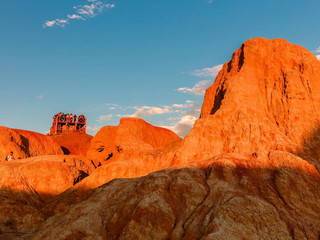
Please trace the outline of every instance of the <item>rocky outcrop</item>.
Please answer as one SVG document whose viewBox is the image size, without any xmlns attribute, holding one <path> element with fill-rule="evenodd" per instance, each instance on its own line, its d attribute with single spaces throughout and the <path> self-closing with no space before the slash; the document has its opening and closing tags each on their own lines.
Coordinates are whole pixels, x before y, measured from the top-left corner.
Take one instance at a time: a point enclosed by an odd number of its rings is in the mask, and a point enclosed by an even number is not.
<svg viewBox="0 0 320 240">
<path fill-rule="evenodd" d="M 102 128 L 94 137 L 91 142 L 90 148 L 87 154 L 87 157 L 98 160 L 104 164 L 108 161 L 142 156 L 147 153 L 163 146 L 169 143 L 180 139 L 175 133 L 167 129 L 153 126 L 141 119 L 135 118 L 122 118 L 118 126 L 107 126 Z"/>
<path fill-rule="evenodd" d="M 39 228 L 22 238 L 30 240 L 47 239 L 62 240 L 71 239 L 75 240 L 86 239 L 197 239 L 310 239 L 317 240 L 320 236 L 319 230 L 320 206 L 320 177 L 314 166 L 294 156 L 284 152 L 274 152 L 260 157 L 270 159 L 267 161 L 281 160 L 283 167 L 271 167 L 266 163 L 267 168 L 262 164 L 240 166 L 243 161 L 252 162 L 251 156 L 241 155 L 234 156 L 230 155 L 221 156 L 217 159 L 211 159 L 211 165 L 203 169 L 198 168 L 168 169 L 153 173 L 145 177 L 133 179 L 116 179 L 95 190 L 86 199 L 71 207 L 62 214 L 58 214 L 50 218 Z M 289 166 L 297 160 L 309 170 L 304 172 L 304 167 L 295 169 Z M 257 161 L 265 162 L 258 157 Z"/>
<path fill-rule="evenodd" d="M 70 154 L 73 155 L 79 155 L 86 156 L 88 150 L 90 146 L 91 141 L 93 137 L 89 135 L 84 133 L 74 132 L 69 132 L 61 134 L 49 136 L 53 139 L 60 145 L 64 153 L 68 155 Z"/>
<path fill-rule="evenodd" d="M 12 129 L 5 127 L 0 127 L 0 161 L 4 161 L 6 157 L 12 150 L 16 159 L 43 155 L 52 154 L 64 154 L 61 148 L 54 140 L 47 136 L 39 133 L 24 130 Z"/>
<path fill-rule="evenodd" d="M 39 182 L 38 189 L 46 204 L 36 208 L 16 208 L 27 212 L 33 221 L 22 220 L 17 225 L 27 229 L 35 228 L 21 238 L 26 240 L 51 239 L 57 240 L 104 239 L 296 239 L 320 239 L 320 183 L 318 150 L 320 141 L 318 128 L 319 118 L 319 88 L 320 64 L 312 54 L 306 50 L 281 39 L 273 40 L 259 38 L 247 41 L 234 54 L 231 61 L 225 64 L 212 87 L 207 90 L 200 118 L 183 141 L 167 130 L 154 127 L 139 119 L 122 119 L 118 127 L 103 127 L 92 140 L 87 156 L 103 164 L 75 186 L 64 186 L 63 182 L 71 183 L 75 178 L 72 169 L 67 176 L 61 174 L 63 193 L 55 197 L 45 195 Z M 2 220 L 3 228 L 10 226 L 12 221 Z M 8 213 L 0 216 L 16 216 L 14 211 Z M 15 181 L 14 186 L 28 187 Z M 59 194 L 53 186 L 52 192 Z M 15 199 L 10 196 L 2 199 Z M 28 180 L 28 184 L 37 182 Z M 46 209 L 39 212 L 34 209 Z M 63 173 L 67 171 L 54 170 Z M 136 178 L 151 173 L 147 176 Z"/>
<path fill-rule="evenodd" d="M 96 168 L 91 160 L 84 157 L 76 156 L 51 155 L 36 157 L 0 163 L 0 228 L 2 232 L 11 231 L 23 232 L 36 227 L 49 215 L 48 210 L 45 206 L 49 201 L 86 177 Z"/>
<path fill-rule="evenodd" d="M 318 129 L 320 121 L 320 63 L 312 53 L 302 47 L 290 43 L 282 39 L 271 40 L 262 38 L 257 38 L 246 41 L 232 56 L 232 60 L 225 64 L 211 87 L 207 89 L 201 111 L 201 118 L 197 120 L 190 134 L 185 137 L 179 156 L 180 162 L 186 163 L 191 161 L 205 159 L 221 153 L 234 152 L 253 152 L 267 150 L 284 150 L 300 154 L 309 150 L 313 140 L 314 130 Z"/>
</svg>

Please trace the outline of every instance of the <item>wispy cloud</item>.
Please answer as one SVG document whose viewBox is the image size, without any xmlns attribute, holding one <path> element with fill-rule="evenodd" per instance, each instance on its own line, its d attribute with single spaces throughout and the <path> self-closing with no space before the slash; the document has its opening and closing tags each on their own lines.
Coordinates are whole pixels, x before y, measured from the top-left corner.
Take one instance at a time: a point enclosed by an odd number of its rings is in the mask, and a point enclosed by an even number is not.
<svg viewBox="0 0 320 240">
<path fill-rule="evenodd" d="M 83 5 L 78 5 L 73 7 L 74 11 L 73 13 L 67 15 L 67 17 L 61 19 L 57 18 L 53 20 L 47 20 L 43 25 L 44 28 L 49 27 L 57 26 L 61 27 L 65 27 L 65 25 L 70 23 L 70 21 L 75 20 L 84 20 L 84 21 L 90 18 L 92 18 L 102 13 L 104 9 L 111 9 L 115 7 L 115 3 L 106 3 L 105 1 L 95 0 L 87 0 L 87 4 Z"/>
<path fill-rule="evenodd" d="M 206 89 L 214 82 L 210 80 L 202 80 L 195 84 L 192 88 L 184 87 L 178 89 L 178 91 L 185 93 L 187 93 L 195 95 L 204 95 Z"/>
<path fill-rule="evenodd" d="M 159 115 L 167 113 L 171 113 L 172 112 L 172 108 L 168 106 L 161 107 L 149 106 L 143 106 L 139 107 L 132 107 L 137 111 L 133 114 L 128 116 L 130 117 L 134 117 L 141 118 L 154 115 Z"/>
<path fill-rule="evenodd" d="M 40 100 L 44 99 L 45 95 L 45 93 L 40 94 L 38 97 L 37 95 L 37 99 L 41 99 Z"/>
<path fill-rule="evenodd" d="M 223 65 L 221 64 L 219 65 L 217 65 L 210 68 L 207 68 L 197 69 L 191 72 L 191 76 L 192 75 L 199 77 L 214 78 L 218 75 L 218 74 L 221 69 L 222 69 Z"/>
<path fill-rule="evenodd" d="M 167 128 L 174 132 L 178 135 L 182 137 L 183 137 L 188 134 L 191 130 L 194 124 L 194 123 L 197 119 L 196 117 L 189 115 L 184 115 L 186 116 L 182 116 L 174 125 L 168 126 L 163 125 L 162 127 Z"/>
<path fill-rule="evenodd" d="M 184 93 L 188 93 L 194 95 L 203 95 L 205 94 L 205 90 L 213 83 L 215 78 L 218 74 L 221 69 L 222 69 L 223 65 L 221 64 L 222 65 L 217 65 L 210 68 L 207 68 L 197 69 L 191 72 L 190 74 L 198 77 L 203 77 L 213 79 L 211 80 L 202 80 L 198 82 L 192 87 L 182 87 L 178 89 L 177 90 Z"/>
<path fill-rule="evenodd" d="M 111 114 L 107 115 L 99 116 L 97 121 L 100 122 L 106 122 L 110 120 L 113 116 L 114 115 Z"/>
</svg>

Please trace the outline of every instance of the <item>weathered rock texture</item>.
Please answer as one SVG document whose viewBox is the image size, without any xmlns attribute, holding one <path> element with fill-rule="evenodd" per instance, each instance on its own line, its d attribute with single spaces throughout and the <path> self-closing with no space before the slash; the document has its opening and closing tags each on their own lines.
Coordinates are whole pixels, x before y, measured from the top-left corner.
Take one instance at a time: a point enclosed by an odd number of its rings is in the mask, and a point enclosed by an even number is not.
<svg viewBox="0 0 320 240">
<path fill-rule="evenodd" d="M 90 148 L 87 154 L 87 157 L 99 160 L 103 164 L 108 161 L 112 160 L 130 158 L 141 156 L 155 149 L 163 146 L 173 141 L 180 139 L 175 133 L 167 129 L 153 126 L 141 119 L 135 118 L 122 118 L 118 126 L 107 126 L 102 128 L 94 137 L 91 142 Z"/>
<path fill-rule="evenodd" d="M 237 157 L 249 161 L 248 157 L 240 154 L 236 157 L 229 155 L 226 160 L 223 155 L 216 159 L 211 160 L 212 165 L 204 169 L 195 168 L 163 170 L 138 179 L 122 179 L 114 180 L 97 189 L 85 200 L 73 206 L 62 214 L 58 214 L 50 218 L 38 229 L 27 235 L 22 239 L 36 240 L 41 239 L 68 240 L 93 239 L 97 240 L 108 239 L 274 239 L 319 239 L 320 217 L 320 177 L 314 166 L 310 166 L 311 174 L 290 168 L 264 168 L 258 164 L 254 167 L 236 167 Z M 282 162 L 298 160 L 284 152 L 271 153 L 271 159 L 280 153 Z M 228 166 L 231 162 L 235 166 Z"/>
<path fill-rule="evenodd" d="M 95 169 L 94 164 L 87 158 L 78 156 L 50 155 L 45 156 L 35 157 L 7 162 L 0 163 L 0 226 L 1 232 L 12 231 L 22 232 L 36 227 L 46 218 L 48 210 L 44 205 L 49 201 L 86 177 Z"/>
<path fill-rule="evenodd" d="M 52 135 L 51 138 L 55 140 L 62 148 L 65 154 L 70 155 L 68 154 L 86 156 L 88 150 L 90 146 L 91 141 L 93 137 L 89 135 L 84 133 L 74 132 L 71 132 L 67 133 L 55 135 Z"/>
<path fill-rule="evenodd" d="M 299 46 L 293 45 L 282 39 L 271 40 L 259 38 L 246 41 L 240 49 L 235 52 L 231 61 L 225 64 L 216 81 L 207 91 L 202 109 L 201 118 L 196 123 L 190 134 L 182 141 L 178 141 L 144 155 L 127 154 L 117 161 L 109 161 L 84 181 L 70 190 L 72 194 L 66 196 L 72 200 L 76 194 L 78 199 L 83 199 L 84 195 L 78 195 L 76 190 L 93 189 L 115 178 L 130 178 L 143 176 L 151 172 L 169 167 L 194 166 L 206 164 L 206 160 L 223 153 L 247 153 L 251 155 L 254 151 L 259 155 L 259 159 L 263 159 L 263 168 L 280 167 L 281 160 L 267 160 L 264 153 L 276 150 L 286 150 L 303 157 L 319 169 L 318 155 L 320 142 L 320 135 L 316 130 L 318 126 L 320 101 L 318 98 L 320 82 L 320 64 L 313 54 Z M 258 164 L 254 156 L 245 161 L 241 159 L 242 164 Z M 300 161 L 293 161 L 289 164 L 298 165 Z M 106 127 L 110 131 L 114 131 L 115 127 Z M 117 135 L 113 132 L 102 136 Z"/>
<path fill-rule="evenodd" d="M 5 161 L 6 157 L 12 150 L 16 159 L 22 159 L 28 157 L 51 154 L 64 154 L 61 148 L 54 140 L 47 136 L 39 133 L 24 130 L 12 129 L 5 127 L 0 127 L 0 161 Z"/>
<path fill-rule="evenodd" d="M 21 238 L 28 240 L 52 239 L 56 240 L 149 239 L 211 239 L 215 240 L 234 239 L 320 239 L 320 203 L 319 146 L 320 64 L 312 54 L 303 48 L 280 39 L 272 40 L 259 38 L 247 41 L 234 54 L 231 61 L 225 64 L 212 87 L 207 90 L 200 118 L 185 139 L 181 140 L 170 131 L 154 127 L 142 120 L 130 118 L 122 119 L 118 127 L 105 127 L 93 138 L 87 156 L 104 163 L 85 179 L 56 197 L 46 201 L 46 211 L 37 211 L 33 208 L 23 209 L 33 221 L 22 220 L 17 224 L 27 230 L 39 225 Z M 139 178 L 135 178 L 167 167 L 171 168 Z M 68 180 L 74 179 L 71 169 Z M 13 216 L 10 212 L 1 216 Z M 121 177 L 134 179 L 111 179 Z M 3 201 L 15 198 L 5 197 Z M 53 186 L 52 192 L 58 193 Z M 21 186 L 16 182 L 12 186 Z M 41 192 L 41 183 L 37 191 Z M 59 179 L 66 177 L 62 174 Z"/>
<path fill-rule="evenodd" d="M 220 153 L 233 152 L 254 152 L 264 150 L 283 150 L 300 153 L 311 149 L 315 129 L 319 128 L 320 100 L 320 63 L 312 53 L 302 47 L 290 43 L 282 39 L 271 40 L 262 38 L 247 40 L 233 55 L 231 61 L 225 64 L 211 87 L 207 89 L 201 111 L 201 118 L 197 120 L 190 134 L 185 137 L 178 159 L 182 162 L 188 162 L 208 158 Z"/>
</svg>

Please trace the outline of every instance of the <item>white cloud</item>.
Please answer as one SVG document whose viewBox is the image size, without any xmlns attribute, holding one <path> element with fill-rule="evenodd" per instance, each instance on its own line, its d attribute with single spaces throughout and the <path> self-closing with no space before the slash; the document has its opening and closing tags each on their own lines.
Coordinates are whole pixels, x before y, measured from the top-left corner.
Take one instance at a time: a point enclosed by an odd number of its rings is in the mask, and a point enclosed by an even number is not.
<svg viewBox="0 0 320 240">
<path fill-rule="evenodd" d="M 212 85 L 213 81 L 209 80 L 202 80 L 195 84 L 192 88 L 184 87 L 178 89 L 178 91 L 180 91 L 184 93 L 187 93 L 195 95 L 204 95 L 206 89 L 211 85 Z"/>
<path fill-rule="evenodd" d="M 194 124 L 194 123 L 197 119 L 198 118 L 190 115 L 185 115 L 180 118 L 180 120 L 173 125 L 169 126 L 161 126 L 169 129 L 176 133 L 178 135 L 182 137 L 183 137 L 188 134 L 191 130 Z"/>
<path fill-rule="evenodd" d="M 320 62 L 320 55 L 316 55 L 316 57 Z"/>
<path fill-rule="evenodd" d="M 217 65 L 210 68 L 197 69 L 191 72 L 191 76 L 192 75 L 199 77 L 214 78 L 218 75 L 218 74 L 221 69 L 222 69 L 223 65 L 221 64 L 219 65 Z"/>
<path fill-rule="evenodd" d="M 163 108 L 151 106 L 144 106 L 140 107 L 131 107 L 137 110 L 136 111 L 134 114 L 130 115 L 129 116 L 129 117 L 133 117 L 142 118 L 148 116 L 154 115 L 158 115 L 172 112 L 171 107 L 168 106 L 164 106 Z"/>
<path fill-rule="evenodd" d="M 71 14 L 73 15 L 68 15 L 66 16 L 70 19 L 79 19 L 86 20 L 84 18 L 79 15 L 75 14 Z"/>
<path fill-rule="evenodd" d="M 316 53 L 320 53 L 320 48 L 319 46 L 316 50 Z"/>
<path fill-rule="evenodd" d="M 105 3 L 105 1 L 93 0 L 87 0 L 88 4 L 82 5 L 74 6 L 75 13 L 70 14 L 69 13 L 65 19 L 60 19 L 50 20 L 46 21 L 43 25 L 44 28 L 48 27 L 52 27 L 56 25 L 56 26 L 63 27 L 67 24 L 70 23 L 70 20 L 85 20 L 89 18 L 92 18 L 102 13 L 104 9 L 111 9 L 115 7 L 115 4 Z"/>
<path fill-rule="evenodd" d="M 56 21 L 57 20 L 53 20 L 51 21 L 47 21 L 44 23 L 44 27 L 51 27 L 55 25 Z"/>
<path fill-rule="evenodd" d="M 106 122 L 110 120 L 112 120 L 110 119 L 114 116 L 111 114 L 107 115 L 99 116 L 97 121 L 100 122 Z"/>
</svg>

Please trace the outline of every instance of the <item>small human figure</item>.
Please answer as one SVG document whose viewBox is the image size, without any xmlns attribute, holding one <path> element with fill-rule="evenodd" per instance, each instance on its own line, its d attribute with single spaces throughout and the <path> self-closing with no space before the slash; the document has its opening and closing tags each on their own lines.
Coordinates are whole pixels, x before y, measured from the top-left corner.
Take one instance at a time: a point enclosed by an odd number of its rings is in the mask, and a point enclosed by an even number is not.
<svg viewBox="0 0 320 240">
<path fill-rule="evenodd" d="M 69 117 L 70 122 L 73 122 L 73 114 L 71 113 Z"/>
<path fill-rule="evenodd" d="M 8 156 L 7 156 L 5 160 L 8 161 L 10 161 L 15 160 L 12 150 Z"/>
<path fill-rule="evenodd" d="M 66 117 L 66 121 L 69 122 L 69 114 L 67 114 Z"/>
<path fill-rule="evenodd" d="M 77 116 L 78 115 L 74 114 L 74 122 L 77 122 Z"/>
</svg>

